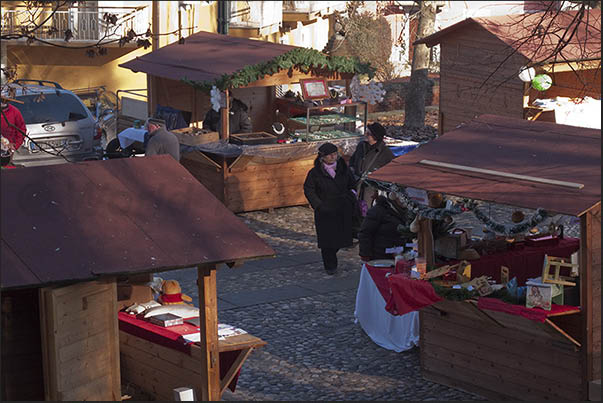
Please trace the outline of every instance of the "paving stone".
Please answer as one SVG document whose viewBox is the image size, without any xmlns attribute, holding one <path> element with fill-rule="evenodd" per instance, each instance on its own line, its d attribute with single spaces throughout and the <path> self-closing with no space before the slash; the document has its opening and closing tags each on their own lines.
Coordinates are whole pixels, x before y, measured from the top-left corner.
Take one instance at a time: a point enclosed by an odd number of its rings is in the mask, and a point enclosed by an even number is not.
<svg viewBox="0 0 603 403">
<path fill-rule="evenodd" d="M 224 400 L 486 400 L 479 396 L 425 380 L 421 377 L 419 348 L 400 353 L 378 347 L 353 320 L 356 292 L 361 265 L 357 245 L 339 251 L 338 256 L 341 273 L 329 277 L 324 271 L 317 246 L 312 210 L 305 207 L 278 208 L 269 213 L 262 211 L 237 214 L 240 219 L 276 250 L 277 258 L 249 262 L 239 268 L 220 267 L 217 276 L 219 320 L 242 328 L 266 341 L 266 346 L 253 352 L 242 368 L 235 393 L 228 390 L 222 395 Z M 179 279 L 184 292 L 197 300 L 196 272 L 194 268 L 161 273 L 159 277 Z M 486 205 L 483 211 L 495 220 L 507 221 L 514 208 L 493 204 Z M 482 226 L 470 212 L 454 216 L 458 226 L 472 226 L 475 234 L 480 235 Z M 567 216 L 556 216 L 554 220 L 561 220 L 567 236 L 579 236 L 579 222 Z M 528 216 L 534 211 L 521 209 Z M 544 229 L 550 220 L 546 220 L 540 227 Z"/>
</svg>

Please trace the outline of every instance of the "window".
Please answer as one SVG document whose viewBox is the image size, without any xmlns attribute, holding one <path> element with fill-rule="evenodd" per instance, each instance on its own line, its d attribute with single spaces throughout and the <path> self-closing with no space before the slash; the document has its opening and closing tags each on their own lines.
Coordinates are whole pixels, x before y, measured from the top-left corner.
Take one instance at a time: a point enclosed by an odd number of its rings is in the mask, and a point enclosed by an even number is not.
<svg viewBox="0 0 603 403">
<path fill-rule="evenodd" d="M 24 104 L 13 103 L 13 105 L 19 109 L 24 119 L 26 124 L 35 124 L 53 122 L 76 121 L 88 118 L 86 110 L 75 96 L 68 93 L 45 93 L 42 100 L 40 94 L 34 94 L 16 97 L 18 100 L 24 102 Z"/>
</svg>

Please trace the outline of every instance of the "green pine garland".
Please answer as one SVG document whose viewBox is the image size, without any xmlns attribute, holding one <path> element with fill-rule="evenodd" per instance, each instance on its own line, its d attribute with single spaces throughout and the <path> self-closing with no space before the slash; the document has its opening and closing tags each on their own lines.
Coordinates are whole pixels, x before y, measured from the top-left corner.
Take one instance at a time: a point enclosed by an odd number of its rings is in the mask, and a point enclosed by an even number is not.
<svg viewBox="0 0 603 403">
<path fill-rule="evenodd" d="M 356 58 L 352 58 L 341 56 L 329 56 L 314 49 L 302 48 L 295 48 L 288 52 L 278 56 L 267 62 L 254 65 L 248 65 L 232 74 L 225 74 L 213 81 L 200 81 L 190 80 L 185 77 L 182 81 L 198 89 L 209 92 L 214 85 L 221 90 L 243 87 L 266 76 L 271 76 L 279 71 L 295 67 L 306 74 L 314 70 L 319 70 L 323 69 L 340 73 L 366 74 L 371 78 L 375 75 L 375 69 L 368 63 L 362 63 Z"/>
</svg>

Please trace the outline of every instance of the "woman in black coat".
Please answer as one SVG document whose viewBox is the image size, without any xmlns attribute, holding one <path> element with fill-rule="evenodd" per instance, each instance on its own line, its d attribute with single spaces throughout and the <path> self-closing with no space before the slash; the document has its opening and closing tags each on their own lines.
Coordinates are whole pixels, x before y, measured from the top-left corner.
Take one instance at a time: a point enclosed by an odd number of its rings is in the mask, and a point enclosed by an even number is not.
<svg viewBox="0 0 603 403">
<path fill-rule="evenodd" d="M 308 173 L 304 185 L 304 194 L 314 210 L 315 224 L 317 234 L 318 246 L 321 250 L 324 267 L 327 273 L 331 275 L 335 274 L 337 270 L 337 252 L 340 248 L 352 246 L 352 217 L 356 203 L 356 198 L 353 190 L 355 181 L 345 161 L 337 155 L 337 147 L 331 143 L 324 143 L 318 150 L 318 156 L 315 161 L 314 166 Z"/>
<path fill-rule="evenodd" d="M 408 228 L 414 217 L 415 216 L 400 204 L 383 196 L 377 196 L 374 206 L 369 209 L 358 234 L 359 244 L 359 254 L 362 260 L 367 261 L 375 259 L 392 259 L 393 255 L 385 252 L 386 248 L 402 246 L 411 241 L 414 235 Z"/>
</svg>

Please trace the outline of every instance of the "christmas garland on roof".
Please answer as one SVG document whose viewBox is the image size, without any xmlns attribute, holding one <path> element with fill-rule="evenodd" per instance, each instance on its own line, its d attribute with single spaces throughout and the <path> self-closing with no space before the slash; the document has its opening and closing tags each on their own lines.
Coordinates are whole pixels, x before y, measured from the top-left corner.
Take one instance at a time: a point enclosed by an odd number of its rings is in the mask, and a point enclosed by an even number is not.
<svg viewBox="0 0 603 403">
<path fill-rule="evenodd" d="M 270 76 L 282 70 L 295 67 L 304 73 L 308 73 L 313 70 L 320 69 L 341 73 L 366 74 L 371 78 L 374 76 L 375 70 L 370 64 L 361 62 L 356 58 L 351 58 L 343 56 L 329 56 L 314 49 L 304 48 L 295 48 L 266 62 L 253 65 L 248 65 L 241 69 L 231 74 L 224 74 L 218 79 L 211 81 L 200 81 L 190 80 L 185 77 L 182 81 L 198 89 L 209 92 L 213 85 L 221 90 L 243 87 L 266 76 Z"/>
<path fill-rule="evenodd" d="M 433 208 L 419 204 L 412 200 L 407 194 L 404 188 L 392 183 L 387 183 L 370 179 L 365 179 L 364 182 L 381 190 L 395 193 L 402 202 L 407 206 L 409 210 L 426 218 L 434 220 L 441 220 L 448 216 L 459 214 L 465 211 L 471 211 L 478 220 L 488 228 L 494 232 L 508 235 L 515 235 L 526 231 L 538 225 L 551 215 L 548 212 L 539 207 L 533 215 L 516 224 L 502 224 L 494 221 L 478 209 L 479 204 L 473 200 L 465 199 L 457 205 L 450 205 L 444 208 Z"/>
</svg>

